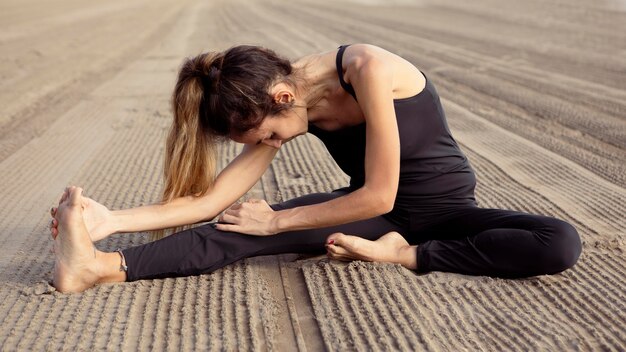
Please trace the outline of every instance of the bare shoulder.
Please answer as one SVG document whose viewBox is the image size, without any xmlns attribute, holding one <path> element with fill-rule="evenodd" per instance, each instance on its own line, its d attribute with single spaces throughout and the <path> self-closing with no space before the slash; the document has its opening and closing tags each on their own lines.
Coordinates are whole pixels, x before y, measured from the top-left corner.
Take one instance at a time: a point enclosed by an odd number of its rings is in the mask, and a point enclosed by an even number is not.
<svg viewBox="0 0 626 352">
<path fill-rule="evenodd" d="M 346 82 L 350 83 L 351 78 L 358 74 L 366 65 L 373 64 L 390 69 L 393 73 L 393 84 L 394 98 L 399 99 L 409 97 L 421 92 L 425 85 L 425 78 L 419 69 L 409 61 L 383 48 L 369 44 L 352 44 L 345 50 L 342 63 L 345 73 L 344 78 Z"/>
<path fill-rule="evenodd" d="M 384 49 L 374 45 L 368 44 L 351 44 L 345 51 L 343 57 L 343 64 L 344 68 L 349 68 L 358 69 L 364 64 L 372 60 L 384 62 L 391 62 L 390 60 L 396 55 Z"/>
</svg>

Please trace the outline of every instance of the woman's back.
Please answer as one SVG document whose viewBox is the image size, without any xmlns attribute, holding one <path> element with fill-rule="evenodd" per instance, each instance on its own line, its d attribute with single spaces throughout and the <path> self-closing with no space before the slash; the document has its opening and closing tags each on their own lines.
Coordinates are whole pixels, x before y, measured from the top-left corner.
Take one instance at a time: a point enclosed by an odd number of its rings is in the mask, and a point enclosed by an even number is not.
<svg viewBox="0 0 626 352">
<path fill-rule="evenodd" d="M 450 133 L 438 95 L 430 80 L 426 79 L 426 86 L 422 91 L 411 97 L 393 100 L 400 135 L 401 155 L 399 186 L 393 211 L 386 216 L 400 224 L 406 224 L 410 213 L 462 205 L 475 205 L 474 195 L 475 177 L 467 159 L 463 154 Z M 355 190 L 363 186 L 365 179 L 365 148 L 366 142 L 365 123 L 332 131 L 326 131 L 311 124 L 308 131 L 317 136 L 325 145 L 341 169 L 350 176 L 350 189 Z M 345 47 L 337 52 L 337 64 L 338 78 L 345 90 L 356 98 L 351 85 L 343 80 L 340 64 Z"/>
</svg>

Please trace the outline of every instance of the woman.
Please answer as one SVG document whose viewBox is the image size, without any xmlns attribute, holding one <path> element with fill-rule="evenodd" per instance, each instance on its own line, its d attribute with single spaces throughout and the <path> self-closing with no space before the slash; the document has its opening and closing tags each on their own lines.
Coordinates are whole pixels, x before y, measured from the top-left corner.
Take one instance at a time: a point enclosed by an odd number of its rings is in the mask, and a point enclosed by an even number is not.
<svg viewBox="0 0 626 352">
<path fill-rule="evenodd" d="M 62 292 L 83 291 L 96 283 L 191 275 L 207 273 L 245 257 L 290 252 L 319 252 L 325 248 L 333 259 L 394 262 L 419 272 L 444 271 L 502 277 L 520 277 L 558 273 L 574 265 L 581 251 L 580 237 L 571 225 L 553 218 L 505 210 L 477 208 L 474 197 L 475 177 L 469 163 L 450 134 L 435 87 L 416 67 L 398 56 L 372 45 L 356 44 L 328 52 L 304 57 L 293 63 L 264 48 L 240 45 L 221 53 L 202 54 L 183 63 L 172 99 L 174 120 L 166 145 L 164 203 L 113 212 L 81 194 L 81 189 L 69 188 L 62 197 L 59 209 L 52 209 L 53 218 L 51 229 L 56 248 L 54 284 Z M 281 145 L 308 131 L 320 138 L 340 167 L 351 177 L 349 187 L 329 193 L 308 195 L 270 206 L 263 201 L 254 200 L 230 207 L 220 217 L 219 222 L 179 232 L 158 241 L 112 253 L 98 252 L 91 243 L 114 233 L 163 229 L 211 220 L 248 191 L 262 175 Z M 220 137 L 246 144 L 242 152 L 215 178 L 214 144 Z"/>
</svg>

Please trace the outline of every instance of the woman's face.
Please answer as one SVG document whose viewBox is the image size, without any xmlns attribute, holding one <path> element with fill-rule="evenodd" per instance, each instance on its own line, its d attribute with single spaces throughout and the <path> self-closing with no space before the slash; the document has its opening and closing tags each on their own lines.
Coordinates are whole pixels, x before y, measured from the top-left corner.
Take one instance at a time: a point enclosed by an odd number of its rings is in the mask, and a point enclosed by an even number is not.
<svg viewBox="0 0 626 352">
<path fill-rule="evenodd" d="M 294 89 L 285 83 L 279 82 L 273 86 L 270 92 L 276 103 L 288 104 L 292 104 L 291 108 L 281 112 L 277 115 L 267 116 L 265 118 L 259 127 L 248 131 L 241 135 L 230 137 L 236 142 L 247 144 L 265 144 L 276 148 L 296 137 L 305 134 L 308 130 L 308 118 L 306 106 L 295 106 L 296 97 Z"/>
<path fill-rule="evenodd" d="M 262 143 L 275 148 L 279 148 L 285 143 L 298 136 L 306 133 L 308 129 L 308 122 L 306 114 L 306 109 L 297 107 L 287 111 L 281 112 L 280 115 L 266 117 L 258 128 L 252 129 L 241 135 L 235 135 L 231 136 L 232 140 L 239 143 L 250 144 L 260 144 Z"/>
</svg>

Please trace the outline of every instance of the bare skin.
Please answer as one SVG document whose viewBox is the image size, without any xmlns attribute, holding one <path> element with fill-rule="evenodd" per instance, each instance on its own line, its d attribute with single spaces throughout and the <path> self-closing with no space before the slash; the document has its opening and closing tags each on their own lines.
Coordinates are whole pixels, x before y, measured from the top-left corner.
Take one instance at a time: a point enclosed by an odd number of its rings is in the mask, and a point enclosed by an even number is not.
<svg viewBox="0 0 626 352">
<path fill-rule="evenodd" d="M 85 196 L 81 196 L 83 212 L 83 218 L 92 242 L 95 242 L 104 238 L 115 231 L 110 229 L 111 217 L 111 212 L 106 207 L 90 198 Z M 57 206 L 50 209 L 52 219 L 50 226 L 50 230 L 53 240 L 58 234 L 58 222 L 55 218 L 57 210 Z M 61 198 L 59 204 L 67 197 L 68 189 L 66 189 Z"/>
<path fill-rule="evenodd" d="M 340 233 L 333 234 L 328 237 L 326 247 L 329 258 L 344 261 L 360 260 L 374 262 L 382 262 L 398 264 L 412 270 L 417 270 L 417 246 L 412 246 L 397 232 L 390 232 L 380 237 L 377 241 L 372 241 L 355 236 L 347 235 Z"/>
<path fill-rule="evenodd" d="M 82 196 L 81 198 L 82 188 L 71 187 L 64 193 L 58 208 L 54 211 L 57 231 L 54 241 L 55 262 L 53 276 L 53 286 L 62 293 L 82 292 L 98 283 L 126 281 L 126 273 L 120 270 L 121 256 L 117 253 L 107 253 L 99 251 L 95 248 L 88 234 L 83 217 Z"/>
</svg>

